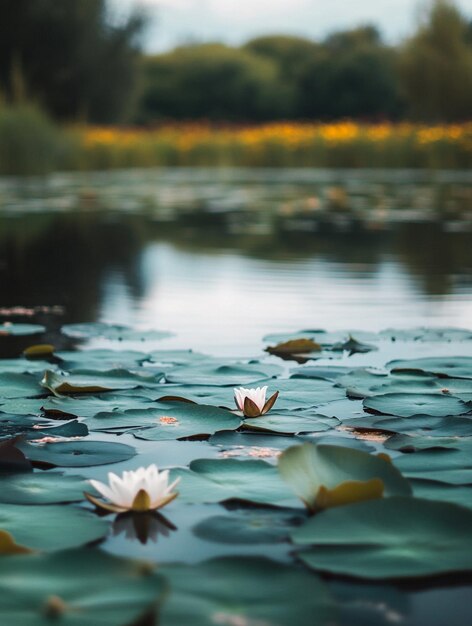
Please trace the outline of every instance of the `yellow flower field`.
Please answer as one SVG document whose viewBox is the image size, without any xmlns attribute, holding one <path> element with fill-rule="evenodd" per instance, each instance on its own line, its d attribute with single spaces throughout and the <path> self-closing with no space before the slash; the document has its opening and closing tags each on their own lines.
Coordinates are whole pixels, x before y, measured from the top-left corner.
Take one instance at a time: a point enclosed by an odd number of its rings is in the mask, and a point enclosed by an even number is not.
<svg viewBox="0 0 472 626">
<path fill-rule="evenodd" d="M 150 129 L 99 127 L 76 128 L 70 131 L 74 136 L 78 150 L 76 167 L 87 169 L 123 167 L 174 166 L 220 166 L 351 167 L 401 167 L 468 168 L 472 163 L 472 123 L 430 126 L 401 123 L 359 124 L 348 120 L 334 123 L 273 123 L 254 126 L 214 126 L 207 124 L 169 124 Z"/>
</svg>

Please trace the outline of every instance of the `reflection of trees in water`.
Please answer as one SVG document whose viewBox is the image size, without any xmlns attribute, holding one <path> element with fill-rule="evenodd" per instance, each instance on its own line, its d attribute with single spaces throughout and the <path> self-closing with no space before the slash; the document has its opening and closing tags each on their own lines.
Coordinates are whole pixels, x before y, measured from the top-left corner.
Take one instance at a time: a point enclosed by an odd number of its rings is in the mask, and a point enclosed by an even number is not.
<svg viewBox="0 0 472 626">
<path fill-rule="evenodd" d="M 143 242 L 141 221 L 114 219 L 110 216 L 87 213 L 82 214 L 23 216 L 14 220 L 7 219 L 0 221 L 0 272 L 2 288 L 2 304 L 6 306 L 18 305 L 33 306 L 39 304 L 60 304 L 66 308 L 65 321 L 81 321 L 94 320 L 97 314 L 105 277 L 110 270 L 116 269 L 123 273 L 133 295 L 138 297 L 143 294 L 137 259 Z"/>
<path fill-rule="evenodd" d="M 387 260 L 394 259 L 403 265 L 415 278 L 419 288 L 427 294 L 442 295 L 450 293 L 457 275 L 467 282 L 472 264 L 472 234 L 443 233 L 439 225 L 405 225 L 393 231 L 327 234 L 315 233 L 282 233 L 266 235 L 231 234 L 220 228 L 201 227 L 159 223 L 140 215 L 119 215 L 95 212 L 71 214 L 28 215 L 13 219 L 0 220 L 0 278 L 2 286 L 2 306 L 58 304 L 66 306 L 65 322 L 95 320 L 101 304 L 103 288 L 111 272 L 121 272 L 133 297 L 141 298 L 145 288 L 140 267 L 140 253 L 151 242 L 166 241 L 179 250 L 192 253 L 219 256 L 232 251 L 247 257 L 281 263 L 313 259 L 341 265 L 344 273 L 362 278 L 377 270 Z"/>
</svg>

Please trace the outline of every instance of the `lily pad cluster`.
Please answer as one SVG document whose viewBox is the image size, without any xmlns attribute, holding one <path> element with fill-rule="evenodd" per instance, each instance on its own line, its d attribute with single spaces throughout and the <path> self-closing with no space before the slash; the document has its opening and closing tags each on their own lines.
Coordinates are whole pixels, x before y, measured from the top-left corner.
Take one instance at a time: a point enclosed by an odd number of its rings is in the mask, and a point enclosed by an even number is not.
<svg viewBox="0 0 472 626">
<path fill-rule="evenodd" d="M 0 614 L 7 624 L 42 626 L 59 617 L 64 623 L 126 626 L 146 618 L 167 626 L 190 624 L 247 624 L 256 626 L 310 623 L 316 613 L 317 624 L 350 623 L 383 623 L 382 602 L 369 607 L 371 622 L 365 622 L 365 610 L 348 599 L 354 594 L 345 579 L 384 582 L 385 589 L 394 590 L 391 581 L 412 580 L 424 585 L 438 576 L 472 572 L 472 332 L 453 329 L 386 331 L 381 333 L 306 331 L 267 337 L 268 351 L 247 359 L 223 359 L 186 350 L 157 350 L 153 343 L 167 334 L 104 324 L 75 324 L 61 330 L 77 346 L 57 352 L 51 344 L 34 344 L 16 358 L 0 360 L 0 563 Z M 143 489 L 132 507 L 102 505 L 108 472 L 128 472 L 153 464 L 168 471 L 176 490 L 157 514 Z M 428 346 L 430 356 L 414 357 L 414 345 Z M 398 357 L 406 346 L 413 358 Z M 93 347 L 96 340 L 107 342 L 107 347 Z M 402 351 L 392 353 L 391 347 L 402 344 Z"/>
</svg>

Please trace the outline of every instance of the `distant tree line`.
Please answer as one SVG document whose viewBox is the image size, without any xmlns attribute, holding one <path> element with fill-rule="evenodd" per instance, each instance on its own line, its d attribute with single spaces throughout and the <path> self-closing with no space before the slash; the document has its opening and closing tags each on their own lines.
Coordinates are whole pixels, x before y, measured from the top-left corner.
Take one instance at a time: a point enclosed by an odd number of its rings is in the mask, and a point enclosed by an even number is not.
<svg viewBox="0 0 472 626">
<path fill-rule="evenodd" d="M 333 34 L 319 42 L 291 36 L 258 37 L 240 47 L 230 47 L 219 43 L 182 46 L 165 54 L 146 56 L 140 50 L 140 39 L 145 23 L 144 15 L 133 14 L 119 25 L 111 26 L 105 0 L 3 0 L 0 24 L 0 92 L 8 102 L 31 97 L 59 120 L 79 120 L 103 123 L 125 121 L 129 123 L 153 124 L 168 120 L 208 120 L 214 122 L 254 122 L 287 119 L 300 120 L 349 118 L 372 121 L 410 119 L 428 122 L 459 121 L 472 118 L 472 27 L 451 0 L 431 0 L 416 33 L 401 45 L 391 46 L 384 42 L 375 27 L 367 26 Z"/>
</svg>

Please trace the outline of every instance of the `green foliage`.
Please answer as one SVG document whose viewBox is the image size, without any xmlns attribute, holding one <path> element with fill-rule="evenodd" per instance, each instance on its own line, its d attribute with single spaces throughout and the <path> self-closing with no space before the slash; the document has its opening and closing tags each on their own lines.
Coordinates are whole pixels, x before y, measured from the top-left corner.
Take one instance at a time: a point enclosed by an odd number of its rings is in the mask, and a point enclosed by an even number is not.
<svg viewBox="0 0 472 626">
<path fill-rule="evenodd" d="M 2 4 L 2 18 L 0 22 L 0 87 L 10 101 L 17 102 L 26 96 L 32 96 L 42 104 L 48 112 L 61 119 L 88 119 L 98 122 L 116 121 L 125 117 L 134 98 L 138 78 L 137 65 L 138 52 L 137 39 L 143 25 L 142 17 L 135 14 L 119 27 L 110 24 L 105 0 L 70 0 L 64 3 L 53 0 L 6 0 Z"/>
<path fill-rule="evenodd" d="M 156 118 L 189 119 L 202 118 L 214 120 L 259 120 L 277 118 L 283 111 L 283 103 L 280 99 L 276 65 L 270 60 L 259 58 L 248 51 L 228 47 L 221 44 L 206 44 L 179 48 L 170 53 L 144 59 L 145 87 L 142 103 L 141 118 L 148 121 Z"/>
<path fill-rule="evenodd" d="M 48 172 L 57 167 L 61 155 L 61 151 L 65 148 L 64 141 L 58 130 L 43 112 L 31 105 L 24 105 L 13 107 L 8 107 L 0 105 L 0 174 L 40 174 Z"/>
<path fill-rule="evenodd" d="M 446 0 L 434 0 L 426 17 L 418 32 L 405 44 L 401 54 L 399 66 L 399 76 L 406 98 L 410 114 L 417 119 L 428 121 L 457 121 L 469 118 L 472 110 L 472 47 L 469 40 L 470 30 L 467 22 L 453 2 Z"/>
</svg>

